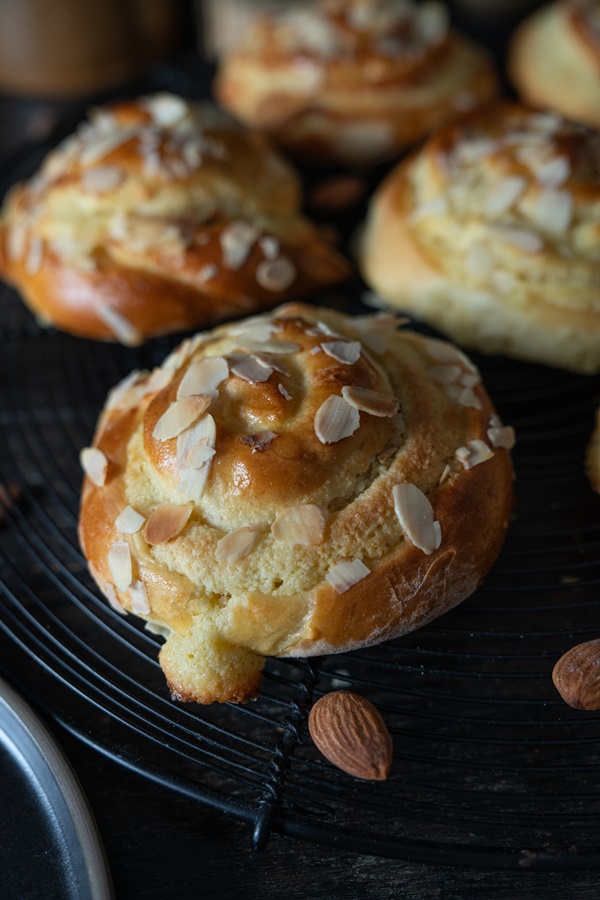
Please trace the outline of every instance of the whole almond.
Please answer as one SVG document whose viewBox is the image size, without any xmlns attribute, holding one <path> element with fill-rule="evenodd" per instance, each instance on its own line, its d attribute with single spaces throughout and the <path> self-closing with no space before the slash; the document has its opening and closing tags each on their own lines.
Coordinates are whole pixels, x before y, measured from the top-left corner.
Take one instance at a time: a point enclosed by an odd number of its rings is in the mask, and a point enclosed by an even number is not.
<svg viewBox="0 0 600 900">
<path fill-rule="evenodd" d="M 310 734 L 316 746 L 327 759 L 340 769 L 356 777 L 368 780 L 386 780 L 392 763 L 392 739 L 380 714 L 368 700 L 356 694 L 346 691 L 338 691 L 324 695 L 313 707 L 310 713 L 308 724 Z"/>
<path fill-rule="evenodd" d="M 562 656 L 555 665 L 552 674 L 552 678 L 555 686 L 567 704 L 577 709 L 592 710 L 600 709 L 600 638 L 574 646 Z"/>
</svg>

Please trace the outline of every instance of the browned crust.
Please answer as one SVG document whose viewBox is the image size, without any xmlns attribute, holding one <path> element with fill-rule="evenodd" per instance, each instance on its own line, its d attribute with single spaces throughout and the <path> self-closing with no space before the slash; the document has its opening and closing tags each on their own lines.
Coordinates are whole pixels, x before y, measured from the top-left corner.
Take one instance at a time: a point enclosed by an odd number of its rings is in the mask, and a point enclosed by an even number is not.
<svg viewBox="0 0 600 900">
<path fill-rule="evenodd" d="M 593 489 L 600 494 L 600 409 L 597 410 L 596 417 L 596 424 L 589 444 L 587 449 L 585 463 L 587 474 Z"/>
<path fill-rule="evenodd" d="M 291 94 L 277 88 L 276 60 L 260 59 L 266 70 L 273 69 L 273 78 L 260 104 L 249 111 L 244 106 L 245 80 L 235 72 L 234 64 L 240 61 L 243 72 L 244 52 L 223 60 L 213 86 L 213 92 L 220 103 L 248 124 L 265 132 L 294 159 L 313 166 L 327 165 L 340 161 L 340 134 L 342 127 L 358 119 L 362 122 L 383 123 L 391 129 L 392 139 L 388 150 L 378 156 L 391 156 L 415 143 L 448 119 L 461 117 L 459 109 L 452 107 L 449 96 L 423 101 L 421 107 L 403 100 L 400 93 L 403 89 L 426 88 L 448 77 L 448 72 L 461 59 L 469 59 L 470 77 L 457 91 L 472 95 L 472 107 L 483 107 L 498 94 L 498 82 L 491 63 L 483 51 L 455 32 L 451 33 L 443 48 L 428 56 L 426 63 L 415 67 L 414 71 L 394 76 L 393 70 L 380 80 L 369 84 L 360 75 L 359 63 L 355 69 L 337 62 L 322 63 L 326 81 L 316 91 L 303 94 Z M 336 107 L 335 94 L 353 98 L 345 109 Z M 324 131 L 315 131 L 309 120 L 316 114 L 325 125 Z M 388 98 L 398 93 L 398 99 L 391 105 Z M 364 65 L 369 60 L 360 59 L 360 66 Z M 257 64 L 256 58 L 250 57 L 253 64 Z M 348 162 L 351 154 L 341 161 Z"/>
<path fill-rule="evenodd" d="M 164 649 L 160 658 L 172 692 L 177 698 L 205 703 L 227 700 L 243 702 L 258 692 L 262 654 L 304 656 L 344 651 L 379 642 L 413 630 L 459 603 L 475 590 L 497 558 L 508 528 L 512 498 L 512 471 L 508 451 L 496 448 L 492 458 L 468 471 L 456 463 L 452 475 L 428 494 L 437 519 L 442 523 L 442 545 L 429 557 L 404 539 L 383 559 L 369 561 L 371 575 L 340 595 L 325 580 L 306 593 L 283 598 L 248 593 L 244 605 L 237 607 L 229 626 L 236 651 L 256 656 L 256 668 L 240 683 L 219 682 L 206 691 L 190 689 Z M 110 460 L 106 482 L 100 489 L 85 478 L 82 497 L 79 533 L 83 550 L 101 590 L 110 578 L 106 553 L 116 539 L 115 518 L 126 504 L 125 475 L 128 441 L 146 415 L 150 402 L 154 406 L 149 426 L 168 405 L 176 383 L 131 411 L 111 410 L 103 416 L 94 442 Z M 159 565 L 136 543 L 133 578 L 145 582 L 153 614 L 185 635 L 191 626 L 191 601 L 195 587 L 187 578 Z M 406 481 L 418 480 L 419 473 L 430 466 L 438 425 L 428 415 L 416 417 L 411 437 L 412 449 L 403 473 Z M 457 406 L 457 434 L 463 434 L 462 440 L 486 439 L 493 407 L 482 385 L 475 388 L 482 410 Z M 373 507 L 330 525 L 362 533 L 375 525 L 382 507 L 376 502 Z M 272 473 L 263 471 L 262 459 L 253 475 L 268 493 L 270 482 L 286 476 L 274 464 Z M 272 651 L 256 647 L 257 633 L 267 647 L 271 627 L 275 636 Z M 374 444 L 376 423 L 364 424 L 370 445 Z M 423 408 L 419 384 L 415 384 L 415 407 Z M 445 461 L 435 462 L 434 484 L 439 477 Z M 283 640 L 278 614 L 289 633 Z M 227 643 L 231 637 L 227 631 L 222 638 Z"/>
<path fill-rule="evenodd" d="M 307 229 L 302 243 L 281 243 L 282 254 L 295 264 L 297 275 L 291 287 L 278 291 L 267 290 L 258 283 L 254 273 L 264 255 L 258 246 L 254 247 L 243 266 L 238 269 L 229 269 L 221 265 L 221 254 L 218 237 L 226 222 L 212 228 L 210 241 L 189 247 L 182 268 L 163 260 L 163 272 L 158 264 L 155 271 L 125 267 L 119 264 L 106 253 L 96 254 L 97 270 L 92 272 L 77 271 L 48 251 L 44 255 L 42 264 L 35 274 L 28 273 L 25 260 L 14 261 L 9 258 L 6 247 L 6 231 L 0 228 L 0 274 L 18 289 L 25 302 L 40 319 L 76 336 L 113 342 L 116 336 L 97 311 L 107 306 L 119 313 L 144 339 L 172 332 L 208 326 L 226 318 L 269 309 L 284 300 L 309 294 L 320 288 L 343 281 L 350 273 L 349 263 L 314 229 Z M 218 263 L 218 274 L 206 284 L 199 283 L 198 274 L 206 265 Z M 198 229 L 198 233 L 206 234 L 206 229 Z"/>
</svg>

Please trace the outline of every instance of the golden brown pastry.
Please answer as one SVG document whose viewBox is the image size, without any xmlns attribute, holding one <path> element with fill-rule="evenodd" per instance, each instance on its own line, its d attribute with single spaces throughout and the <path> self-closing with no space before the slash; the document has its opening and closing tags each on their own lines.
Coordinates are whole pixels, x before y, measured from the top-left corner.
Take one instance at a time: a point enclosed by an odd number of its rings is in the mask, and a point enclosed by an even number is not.
<svg viewBox="0 0 600 900">
<path fill-rule="evenodd" d="M 500 353 L 585 373 L 600 370 L 600 205 L 599 135 L 554 115 L 534 113 L 521 107 L 504 104 L 440 131 L 415 155 L 398 165 L 373 197 L 359 250 L 363 277 L 386 301 L 434 325 L 460 344 L 491 353 Z"/>
<path fill-rule="evenodd" d="M 17 185 L 7 197 L 0 223 L 0 273 L 18 288 L 29 306 L 42 319 L 76 335 L 134 345 L 151 336 L 206 325 L 227 317 L 262 309 L 344 278 L 349 268 L 314 226 L 300 215 L 301 193 L 297 176 L 261 136 L 247 132 L 211 107 L 195 105 L 171 94 L 161 94 L 93 111 L 89 121 L 48 156 L 38 174 L 26 184 Z"/>
<path fill-rule="evenodd" d="M 418 140 L 451 116 L 486 103 L 497 92 L 496 80 L 487 55 L 449 27 L 446 8 L 440 3 L 415 4 L 406 0 L 316 0 L 257 20 L 235 51 L 222 60 L 215 85 L 216 95 L 223 105 L 248 124 L 268 132 L 289 154 L 313 165 L 336 163 L 363 165 L 388 157 Z"/>
<path fill-rule="evenodd" d="M 588 476 L 594 490 L 600 494 L 600 408 L 596 415 L 596 424 L 588 447 L 586 459 L 586 465 Z"/>
<path fill-rule="evenodd" d="M 600 128 L 600 3 L 596 0 L 561 0 L 543 7 L 527 19 L 515 33 L 510 46 L 508 66 L 511 78 L 523 100 L 535 106 L 557 111 L 569 118 Z"/>
<path fill-rule="evenodd" d="M 474 366 L 453 345 L 397 330 L 392 316 L 353 318 L 328 310 L 295 304 L 187 340 L 154 372 L 135 373 L 113 391 L 101 417 L 93 445 L 82 453 L 85 478 L 80 517 L 80 540 L 94 578 L 111 603 L 143 617 L 168 636 L 159 658 L 174 697 L 203 703 L 246 700 L 257 695 L 265 656 L 306 656 L 344 651 L 386 640 L 416 628 L 460 602 L 476 588 L 496 558 L 506 532 L 511 505 L 512 477 L 508 451 L 515 434 L 499 422 Z"/>
</svg>

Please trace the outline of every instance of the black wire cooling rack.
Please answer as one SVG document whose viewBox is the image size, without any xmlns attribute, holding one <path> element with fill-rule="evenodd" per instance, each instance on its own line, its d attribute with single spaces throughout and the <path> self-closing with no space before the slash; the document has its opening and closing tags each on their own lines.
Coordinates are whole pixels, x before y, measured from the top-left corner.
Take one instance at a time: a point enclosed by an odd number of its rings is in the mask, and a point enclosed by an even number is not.
<svg viewBox="0 0 600 900">
<path fill-rule="evenodd" d="M 250 824 L 256 848 L 264 847 L 271 830 L 363 853 L 423 861 L 498 867 L 585 867 L 600 865 L 600 717 L 567 708 L 553 688 L 550 675 L 555 660 L 575 642 L 600 636 L 600 498 L 592 493 L 583 473 L 584 452 L 600 397 L 600 380 L 493 358 L 475 359 L 502 417 L 517 428 L 515 512 L 502 556 L 480 590 L 460 607 L 417 633 L 372 649 L 309 661 L 269 660 L 259 700 L 245 705 L 188 706 L 171 701 L 156 659 L 160 641 L 133 618 L 119 616 L 98 596 L 77 544 L 76 525 L 81 475 L 77 454 L 90 440 L 106 391 L 131 370 L 159 364 L 175 342 L 163 338 L 137 350 L 79 340 L 39 328 L 11 290 L 0 292 L 0 420 L 2 424 L 0 483 L 18 495 L 4 504 L 0 534 L 0 667 L 11 680 L 69 730 L 106 755 L 159 782 Z M 394 740 L 394 765 L 387 783 L 367 783 L 350 778 L 322 759 L 309 739 L 306 722 L 311 705 L 323 692 L 346 687 L 370 699 L 383 714 Z M 13 167 L 8 181 L 33 171 L 43 151 Z"/>
</svg>

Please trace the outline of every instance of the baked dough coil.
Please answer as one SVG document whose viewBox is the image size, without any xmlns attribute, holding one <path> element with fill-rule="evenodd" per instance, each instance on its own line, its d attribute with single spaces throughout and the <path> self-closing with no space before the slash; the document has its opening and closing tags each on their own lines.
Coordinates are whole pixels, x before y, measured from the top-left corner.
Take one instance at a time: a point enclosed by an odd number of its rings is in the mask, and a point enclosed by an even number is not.
<svg viewBox="0 0 600 900">
<path fill-rule="evenodd" d="M 368 165 L 395 154 L 414 143 L 450 117 L 488 102 L 497 92 L 496 78 L 486 54 L 449 27 L 446 9 L 439 3 L 416 4 L 391 0 L 320 0 L 260 19 L 252 25 L 238 46 L 221 60 L 214 91 L 220 102 L 247 124 L 267 132 L 291 155 L 313 166 L 341 163 L 353 166 Z"/>
<path fill-rule="evenodd" d="M 600 494 L 600 409 L 597 410 L 596 417 L 596 424 L 587 450 L 586 463 L 587 473 L 592 486 L 595 491 Z"/>
<path fill-rule="evenodd" d="M 556 111 L 571 119 L 600 128 L 600 9 L 596 0 L 561 0 L 543 7 L 527 19 L 517 30 L 510 43 L 508 61 L 509 74 L 522 99 L 533 106 Z"/>
<path fill-rule="evenodd" d="M 18 287 L 25 301 L 42 321 L 79 336 L 134 345 L 158 334 L 205 326 L 221 319 L 264 309 L 345 278 L 349 266 L 314 226 L 300 215 L 301 193 L 298 177 L 260 135 L 249 133 L 212 107 L 192 104 L 167 93 L 94 110 L 89 121 L 47 157 L 38 174 L 27 183 L 17 185 L 8 195 L 0 221 L 0 273 Z"/>
<path fill-rule="evenodd" d="M 428 322 L 465 346 L 586 373 L 600 370 L 600 259 L 600 146 L 598 134 L 552 114 L 534 113 L 522 107 L 502 104 L 440 131 L 416 154 L 395 168 L 372 199 L 359 250 L 361 270 L 369 285 L 388 302 Z"/>
<path fill-rule="evenodd" d="M 134 373 L 113 391 L 100 418 L 93 445 L 81 453 L 86 475 L 81 502 L 80 541 L 94 579 L 115 608 L 140 615 L 167 637 L 159 658 L 173 696 L 181 700 L 242 702 L 257 695 L 265 656 L 304 656 L 340 652 L 380 642 L 416 628 L 462 601 L 477 587 L 494 562 L 506 534 L 511 506 L 512 474 L 508 450 L 513 442 L 513 430 L 502 426 L 471 362 L 452 345 L 397 329 L 393 316 L 354 317 L 293 303 L 266 315 L 199 335 L 183 343 L 155 372 Z"/>
</svg>

